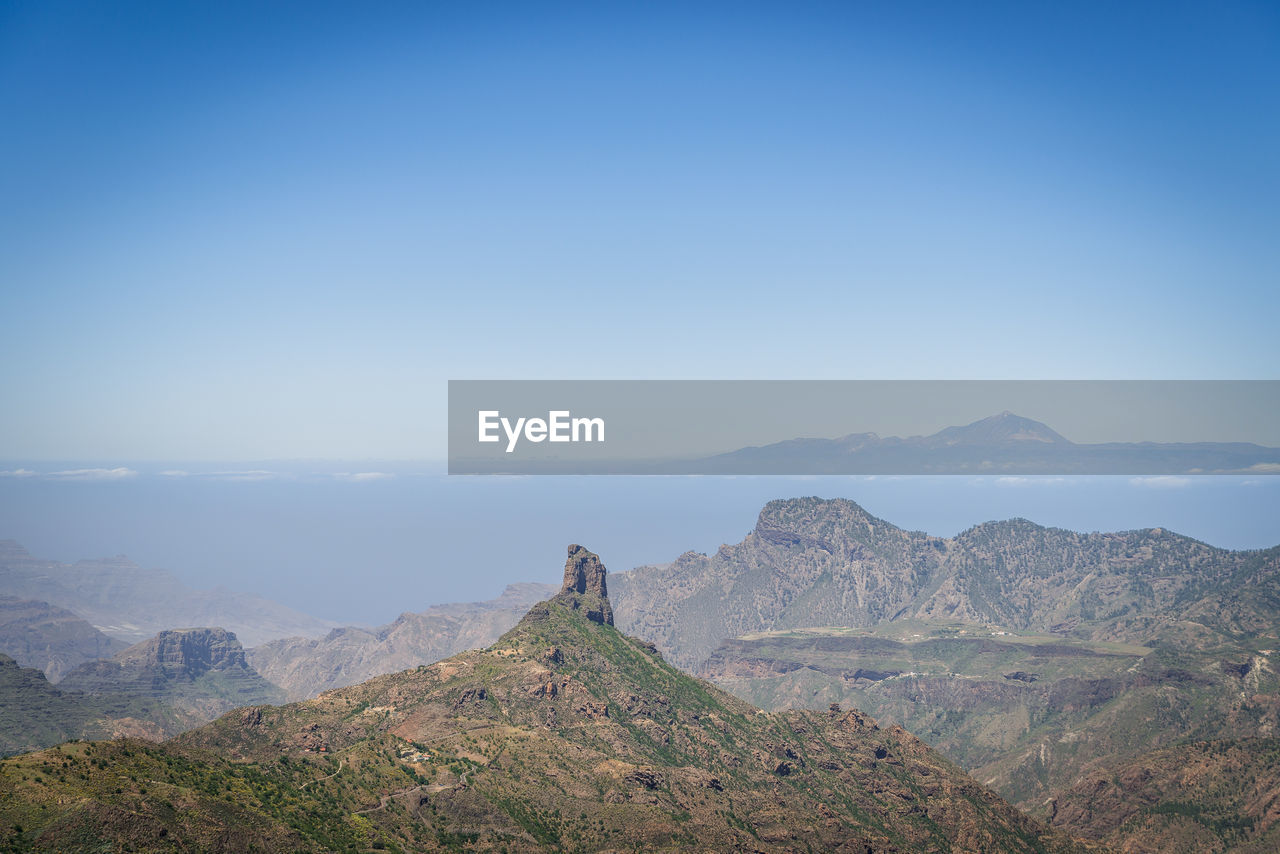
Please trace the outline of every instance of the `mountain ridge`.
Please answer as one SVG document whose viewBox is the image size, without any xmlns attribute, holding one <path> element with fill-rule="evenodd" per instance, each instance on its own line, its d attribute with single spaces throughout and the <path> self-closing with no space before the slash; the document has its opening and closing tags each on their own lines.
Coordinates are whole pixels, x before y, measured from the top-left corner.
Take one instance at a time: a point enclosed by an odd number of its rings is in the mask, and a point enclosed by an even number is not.
<svg viewBox="0 0 1280 854">
<path fill-rule="evenodd" d="M 470 648 L 486 646 L 517 623 L 530 606 L 556 593 L 555 585 L 527 582 L 507 585 L 497 598 L 475 603 L 455 603 L 433 606 L 422 612 L 404 612 L 393 622 L 370 630 L 362 627 L 336 627 L 321 638 L 281 638 L 248 649 L 248 660 L 265 678 L 285 689 L 290 699 L 305 699 L 326 690 L 348 686 L 388 672 L 433 662 Z"/>
<path fill-rule="evenodd" d="M 713 554 L 686 553 L 671 564 L 640 568 L 615 575 L 613 603 L 619 626 L 653 641 L 680 666 L 695 670 L 721 641 L 752 632 L 823 625 L 864 626 L 901 619 L 937 619 L 1052 631 L 1083 638 L 1147 641 L 1198 631 L 1225 637 L 1244 627 L 1253 632 L 1276 622 L 1268 580 L 1280 577 L 1280 547 L 1245 552 L 1220 549 L 1162 528 L 1085 534 L 1019 520 L 982 523 L 949 538 L 902 530 L 846 499 L 813 498 L 770 501 L 760 512 L 755 528 L 740 543 L 722 546 Z M 1233 582 L 1247 582 L 1259 595 L 1248 600 Z"/>
</svg>

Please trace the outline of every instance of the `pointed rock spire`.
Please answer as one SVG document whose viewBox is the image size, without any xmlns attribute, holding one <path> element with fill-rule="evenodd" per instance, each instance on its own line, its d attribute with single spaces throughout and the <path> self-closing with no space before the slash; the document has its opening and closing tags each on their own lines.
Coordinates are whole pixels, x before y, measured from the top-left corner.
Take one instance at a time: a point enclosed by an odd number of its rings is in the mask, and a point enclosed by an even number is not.
<svg viewBox="0 0 1280 854">
<path fill-rule="evenodd" d="M 570 544 L 568 550 L 561 595 L 580 596 L 596 596 L 603 600 L 602 607 L 588 607 L 586 616 L 597 622 L 613 625 L 613 616 L 607 593 L 606 577 L 607 571 L 597 555 L 580 545 Z"/>
</svg>

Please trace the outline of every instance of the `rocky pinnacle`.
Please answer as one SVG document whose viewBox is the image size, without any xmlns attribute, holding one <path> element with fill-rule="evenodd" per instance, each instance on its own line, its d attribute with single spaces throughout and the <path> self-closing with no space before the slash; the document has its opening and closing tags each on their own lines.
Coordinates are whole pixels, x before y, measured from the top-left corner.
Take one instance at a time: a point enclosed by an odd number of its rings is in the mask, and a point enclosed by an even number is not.
<svg viewBox="0 0 1280 854">
<path fill-rule="evenodd" d="M 588 608 L 588 617 L 598 622 L 613 625 L 612 609 L 607 596 L 606 576 L 607 570 L 596 554 L 577 544 L 573 544 L 568 547 L 568 551 L 561 594 L 598 596 L 603 602 L 602 609 Z"/>
</svg>

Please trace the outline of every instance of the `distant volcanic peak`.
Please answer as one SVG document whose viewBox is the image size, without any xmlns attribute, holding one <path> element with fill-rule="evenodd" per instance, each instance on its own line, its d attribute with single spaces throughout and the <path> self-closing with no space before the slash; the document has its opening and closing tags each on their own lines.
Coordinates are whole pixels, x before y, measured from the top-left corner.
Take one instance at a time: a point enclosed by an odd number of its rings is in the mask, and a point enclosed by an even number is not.
<svg viewBox="0 0 1280 854">
<path fill-rule="evenodd" d="M 575 609 L 583 604 L 587 605 L 586 611 L 588 618 L 596 622 L 613 625 L 613 613 L 608 599 L 606 579 L 607 570 L 596 554 L 576 543 L 568 546 L 568 552 L 560 596 L 565 596 L 573 601 Z M 592 603 L 583 603 L 579 597 L 598 597 L 600 601 L 599 605 Z"/>
<path fill-rule="evenodd" d="M 1036 442 L 1046 444 L 1071 444 L 1071 442 L 1043 423 L 1007 411 L 961 426 L 945 428 L 929 438 L 948 445 L 963 444 L 983 444 L 1017 442 Z"/>
</svg>

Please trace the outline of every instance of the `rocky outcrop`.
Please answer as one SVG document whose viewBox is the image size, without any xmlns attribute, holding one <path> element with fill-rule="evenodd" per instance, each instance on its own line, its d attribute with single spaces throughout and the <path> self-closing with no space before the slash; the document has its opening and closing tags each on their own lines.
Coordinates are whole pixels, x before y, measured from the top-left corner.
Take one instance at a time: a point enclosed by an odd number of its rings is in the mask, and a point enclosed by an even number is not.
<svg viewBox="0 0 1280 854">
<path fill-rule="evenodd" d="M 606 577 L 607 571 L 597 555 L 580 545 L 570 544 L 568 550 L 561 593 L 556 597 L 568 603 L 576 610 L 582 608 L 589 620 L 612 626 L 614 622 L 612 606 L 608 599 Z"/>
<path fill-rule="evenodd" d="M 597 555 L 577 544 L 570 544 L 568 548 L 568 555 L 565 566 L 562 592 L 593 593 L 602 597 L 607 597 L 606 569 Z"/>
<path fill-rule="evenodd" d="M 243 671 L 248 669 L 244 650 L 234 634 L 221 628 L 195 628 L 162 631 L 153 638 L 127 648 L 106 661 L 94 662 L 78 668 L 67 675 L 67 687 L 77 690 L 95 690 L 95 677 L 103 677 L 113 683 L 145 672 L 149 679 L 192 681 L 212 671 Z"/>
<path fill-rule="evenodd" d="M 247 663 L 244 650 L 234 634 L 221 628 L 193 628 L 164 631 L 153 638 L 123 650 L 111 659 L 83 664 L 67 674 L 61 684 L 65 689 L 97 694 L 111 693 L 155 698 L 190 716 L 191 724 L 202 722 L 238 706 L 279 702 L 284 699 L 283 691 L 268 682 Z"/>
</svg>

